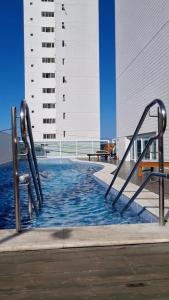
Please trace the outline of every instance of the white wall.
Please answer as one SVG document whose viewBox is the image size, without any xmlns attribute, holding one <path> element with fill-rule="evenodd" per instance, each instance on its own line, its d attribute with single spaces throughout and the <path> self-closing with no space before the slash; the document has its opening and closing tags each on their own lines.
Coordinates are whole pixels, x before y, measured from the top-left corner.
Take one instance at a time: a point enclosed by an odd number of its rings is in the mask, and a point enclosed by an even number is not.
<svg viewBox="0 0 169 300">
<path fill-rule="evenodd" d="M 116 146 L 117 158 L 121 160 L 122 156 L 123 158 L 124 153 L 128 146 L 130 141 L 129 139 L 125 137 L 120 137 L 122 138 L 117 138 L 116 141 Z M 130 161 L 130 152 L 126 158 L 126 161 Z"/>
<path fill-rule="evenodd" d="M 167 0 L 115 0 L 116 10 L 116 72 L 117 106 L 117 137 L 122 138 L 132 135 L 146 105 L 154 99 L 159 98 L 164 101 L 168 112 L 169 106 L 169 50 L 169 1 Z M 140 133 L 147 133 L 157 130 L 156 122 L 156 118 L 148 118 Z M 169 160 L 169 126 L 167 126 L 165 137 L 165 160 Z M 124 148 L 120 150 L 124 153 Z"/>
<path fill-rule="evenodd" d="M 9 134 L 4 133 L 0 133 L 0 164 L 11 161 L 12 159 L 12 150 L 11 139 L 11 135 Z"/>
<path fill-rule="evenodd" d="M 43 133 L 56 133 L 56 139 L 75 140 L 79 140 L 100 139 L 100 106 L 99 83 L 99 27 L 98 0 L 65 0 L 61 2 L 56 1 L 52 2 L 41 2 L 41 0 L 32 1 L 34 5 L 30 5 L 30 1 L 24 0 L 24 19 L 25 41 L 25 97 L 30 107 L 30 111 L 34 111 L 31 115 L 34 136 L 35 141 L 43 141 Z M 41 33 L 41 26 L 50 26 L 55 28 L 55 33 Z M 56 74 L 54 79 L 42 79 L 42 72 L 52 72 Z M 56 109 L 43 109 L 41 104 L 47 102 L 52 103 L 56 103 Z M 42 63 L 42 57 L 55 57 L 56 62 L 49 64 Z M 48 124 L 44 125 L 41 120 L 44 118 L 56 118 L 56 124 Z M 41 11 L 55 11 L 55 17 L 41 17 Z M 42 88 L 56 88 L 56 94 L 42 94 Z M 55 42 L 55 48 L 42 48 L 42 42 Z M 62 47 L 62 39 L 66 42 L 66 47 Z M 67 83 L 63 83 L 61 78 L 65 76 Z M 63 121 L 63 113 L 66 112 L 66 119 Z M 62 22 L 64 22 L 66 29 L 62 29 Z M 62 58 L 65 58 L 65 65 L 62 65 Z M 65 95 L 67 101 L 63 102 L 63 94 Z M 66 138 L 63 138 L 63 131 L 66 131 Z M 66 12 L 61 9 L 63 2 Z M 33 37 L 29 35 L 33 32 Z M 35 67 L 30 67 L 32 63 Z M 31 84 L 31 79 L 35 80 Z M 29 20 L 33 17 L 33 21 Z M 34 49 L 33 53 L 30 49 Z M 30 97 L 34 94 L 34 98 Z"/>
</svg>

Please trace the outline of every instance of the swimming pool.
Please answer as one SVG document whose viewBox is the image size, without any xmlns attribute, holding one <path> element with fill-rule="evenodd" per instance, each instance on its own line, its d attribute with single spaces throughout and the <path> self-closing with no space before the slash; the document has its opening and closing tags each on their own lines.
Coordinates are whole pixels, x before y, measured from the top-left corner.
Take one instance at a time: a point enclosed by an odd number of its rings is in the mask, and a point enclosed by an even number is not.
<svg viewBox="0 0 169 300">
<path fill-rule="evenodd" d="M 122 207 L 122 203 L 119 201 L 115 208 L 112 209 L 111 203 L 111 199 L 105 201 L 105 188 L 96 181 L 93 174 L 103 168 L 99 165 L 77 162 L 66 159 L 44 159 L 38 161 L 40 171 L 46 176 L 41 178 L 44 197 L 44 201 L 42 209 L 38 217 L 34 215 L 31 220 L 28 213 L 28 203 L 26 191 L 24 187 L 21 188 L 21 205 L 22 227 L 26 228 L 52 227 L 59 226 L 63 227 L 76 226 L 102 225 L 115 224 L 143 223 L 143 220 L 138 217 L 132 208 L 127 211 L 124 216 L 120 215 L 119 211 Z M 12 185 L 12 168 L 11 164 L 0 166 L 1 181 L 0 182 L 0 228 L 15 228 L 15 218 L 14 203 Z M 20 166 L 21 172 L 27 172 L 27 165 L 25 161 L 21 161 Z"/>
</svg>

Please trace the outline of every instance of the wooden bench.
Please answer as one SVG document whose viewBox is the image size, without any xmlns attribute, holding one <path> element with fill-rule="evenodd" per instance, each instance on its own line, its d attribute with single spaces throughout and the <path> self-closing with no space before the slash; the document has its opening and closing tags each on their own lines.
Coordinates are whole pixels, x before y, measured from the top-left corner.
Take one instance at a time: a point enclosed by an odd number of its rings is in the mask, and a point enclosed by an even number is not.
<svg viewBox="0 0 169 300">
<path fill-rule="evenodd" d="M 96 158 L 97 156 L 97 161 L 98 159 L 98 162 L 100 157 L 104 157 L 105 160 L 107 161 L 107 160 L 110 155 L 110 153 L 103 151 L 105 152 L 99 151 L 98 152 L 90 154 L 87 154 L 88 158 L 89 156 L 89 160 L 90 162 L 90 158 L 95 156 Z"/>
<path fill-rule="evenodd" d="M 151 169 L 152 167 L 152 169 L 154 168 L 158 168 L 159 166 L 159 162 L 157 161 L 142 161 L 139 163 L 138 170 L 138 176 L 141 177 L 142 175 L 143 168 L 147 167 Z M 169 162 L 164 162 L 164 167 L 169 167 Z"/>
</svg>

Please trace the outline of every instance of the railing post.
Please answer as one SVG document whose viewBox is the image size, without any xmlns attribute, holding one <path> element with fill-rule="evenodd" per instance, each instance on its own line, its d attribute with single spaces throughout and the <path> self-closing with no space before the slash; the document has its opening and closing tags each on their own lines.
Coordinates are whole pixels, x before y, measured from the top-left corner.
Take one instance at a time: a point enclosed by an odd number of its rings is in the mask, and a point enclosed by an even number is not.
<svg viewBox="0 0 169 300">
<path fill-rule="evenodd" d="M 20 212 L 20 208 L 19 189 L 19 178 L 18 159 L 18 154 L 17 135 L 16 116 L 16 107 L 12 107 L 11 110 L 11 118 L 12 136 L 12 150 L 13 162 L 13 166 L 14 190 L 15 208 L 15 213 L 16 227 L 16 231 L 17 233 L 21 232 L 21 223 Z"/>
<path fill-rule="evenodd" d="M 159 177 L 159 225 L 164 226 L 165 222 L 164 217 L 164 179 L 163 177 Z M 158 140 L 158 149 L 159 167 L 159 171 L 160 173 L 164 173 L 164 156 L 163 139 L 163 134 L 160 134 Z M 160 131 L 162 120 L 162 114 L 158 107 L 158 131 Z"/>
</svg>

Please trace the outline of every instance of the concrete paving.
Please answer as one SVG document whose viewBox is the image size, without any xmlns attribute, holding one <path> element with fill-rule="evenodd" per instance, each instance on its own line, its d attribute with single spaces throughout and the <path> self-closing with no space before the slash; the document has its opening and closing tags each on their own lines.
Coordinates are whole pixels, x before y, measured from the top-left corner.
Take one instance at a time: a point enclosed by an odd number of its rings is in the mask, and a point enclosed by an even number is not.
<svg viewBox="0 0 169 300">
<path fill-rule="evenodd" d="M 79 247 L 86 247 L 118 245 L 123 245 L 147 243 L 154 243 L 169 242 L 169 227 L 168 223 L 165 227 L 162 227 L 157 224 L 153 223 L 147 224 L 139 224 L 111 225 L 99 226 L 77 227 L 64 228 L 42 229 L 37 229 L 25 230 L 20 234 L 16 234 L 14 230 L 0 230 L 0 252 L 11 251 L 36 250 L 45 249 L 57 249 Z"/>
</svg>

